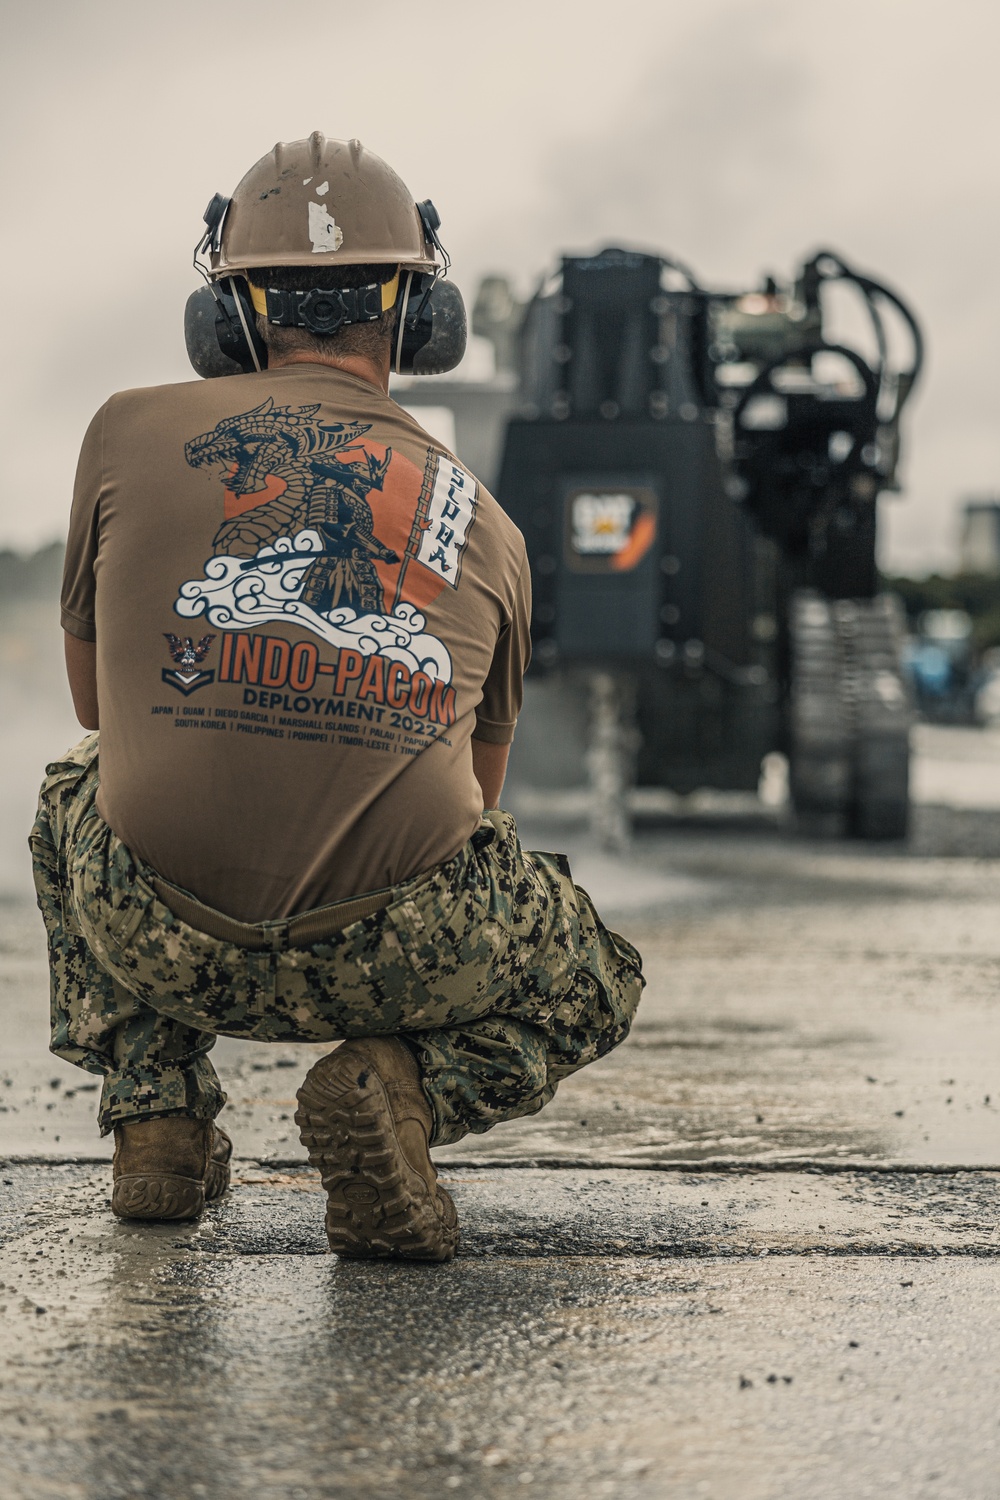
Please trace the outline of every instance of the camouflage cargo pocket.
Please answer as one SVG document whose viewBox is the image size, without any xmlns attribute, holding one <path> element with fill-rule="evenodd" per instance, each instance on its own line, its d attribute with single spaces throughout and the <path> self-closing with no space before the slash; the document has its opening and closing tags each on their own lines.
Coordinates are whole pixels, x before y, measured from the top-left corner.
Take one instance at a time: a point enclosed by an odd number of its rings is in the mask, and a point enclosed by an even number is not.
<svg viewBox="0 0 1000 1500">
<path fill-rule="evenodd" d="M 58 759 L 48 764 L 40 790 L 35 820 L 29 836 L 29 843 L 37 901 L 50 937 L 57 929 L 74 936 L 81 935 L 70 896 L 63 850 L 66 826 L 78 813 L 79 808 L 90 800 L 96 787 L 96 779 L 92 769 L 98 752 L 98 735 L 94 733 L 87 736 Z"/>
<path fill-rule="evenodd" d="M 62 893 L 57 856 L 49 838 L 39 828 L 38 821 L 29 838 L 36 898 L 47 931 L 50 935 L 63 923 Z"/>
<path fill-rule="evenodd" d="M 387 908 L 385 914 L 394 929 L 407 960 L 426 995 L 426 1001 L 441 1026 L 468 1019 L 489 1010 L 510 939 L 503 925 L 491 916 L 487 894 L 477 877 L 473 862 L 463 862 L 456 888 L 447 877 L 452 861 L 427 886 L 417 889 L 406 899 Z"/>
<path fill-rule="evenodd" d="M 613 1019 L 617 1034 L 614 1046 L 627 1035 L 645 984 L 641 968 L 641 957 L 632 944 L 603 924 L 586 890 L 579 888 L 580 899 L 580 967 L 595 981 L 601 995 L 604 1008 Z"/>
</svg>

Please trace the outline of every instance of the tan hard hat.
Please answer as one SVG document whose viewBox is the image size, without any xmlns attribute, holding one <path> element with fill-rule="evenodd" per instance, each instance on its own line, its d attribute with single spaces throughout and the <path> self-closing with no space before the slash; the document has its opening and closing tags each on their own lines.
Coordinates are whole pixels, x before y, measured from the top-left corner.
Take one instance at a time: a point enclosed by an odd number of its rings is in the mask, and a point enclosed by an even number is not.
<svg viewBox="0 0 1000 1500">
<path fill-rule="evenodd" d="M 439 265 L 412 195 L 390 166 L 358 141 L 329 140 L 316 131 L 308 139 L 279 144 L 252 167 L 236 188 L 222 224 L 220 249 L 211 248 L 211 275 L 216 278 L 259 266 L 327 266 L 337 264 L 393 264 L 408 270 L 432 271 Z"/>
</svg>

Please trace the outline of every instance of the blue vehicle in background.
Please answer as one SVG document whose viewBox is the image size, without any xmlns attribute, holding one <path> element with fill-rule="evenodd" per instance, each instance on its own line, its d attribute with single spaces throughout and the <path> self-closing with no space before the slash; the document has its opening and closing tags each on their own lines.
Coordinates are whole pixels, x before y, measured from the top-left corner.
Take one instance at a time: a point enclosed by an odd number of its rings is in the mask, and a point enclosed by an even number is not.
<svg viewBox="0 0 1000 1500">
<path fill-rule="evenodd" d="M 917 634 L 909 638 L 904 651 L 904 665 L 910 680 L 917 706 L 922 716 L 929 721 L 957 724 L 976 722 L 976 693 L 980 685 L 974 666 L 972 643 L 972 620 L 967 612 L 957 609 L 930 609 L 919 616 Z"/>
</svg>

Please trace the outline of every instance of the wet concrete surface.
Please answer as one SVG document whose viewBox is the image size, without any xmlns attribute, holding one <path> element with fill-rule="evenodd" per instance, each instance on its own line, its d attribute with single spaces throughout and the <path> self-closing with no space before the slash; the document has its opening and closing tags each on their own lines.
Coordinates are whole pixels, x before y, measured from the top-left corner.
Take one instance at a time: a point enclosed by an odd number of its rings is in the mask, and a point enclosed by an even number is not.
<svg viewBox="0 0 1000 1500">
<path fill-rule="evenodd" d="M 908 1183 L 870 1179 L 768 1175 L 766 1201 L 759 1180 L 625 1173 L 629 1183 L 595 1182 L 591 1215 L 559 1173 L 502 1172 L 452 1182 L 470 1230 L 466 1254 L 446 1268 L 353 1265 L 316 1252 L 321 1203 L 308 1174 L 248 1171 L 231 1198 L 196 1227 L 115 1225 L 106 1214 L 106 1181 L 90 1167 L 64 1167 L 0 1253 L 5 1358 L 0 1420 L 0 1490 L 5 1496 L 172 1500 L 175 1495 L 290 1500 L 336 1495 L 597 1496 L 793 1500 L 870 1494 L 986 1500 L 998 1494 L 996 1345 L 1000 1324 L 996 1261 L 988 1252 L 990 1183 L 936 1181 L 921 1206 Z M 983 1238 L 979 1254 L 955 1254 L 954 1236 L 966 1212 Z M 604 1214 L 624 1248 L 593 1254 L 595 1224 Z M 848 1223 L 877 1253 L 836 1247 Z M 807 1194 L 807 1205 L 794 1223 L 781 1193 Z M 636 1256 L 627 1244 L 644 1223 L 653 1240 Z M 538 1243 L 564 1215 L 567 1239 Z M 896 1212 L 910 1220 L 902 1232 L 884 1221 Z M 18 1168 L 16 1175 L 41 1185 L 37 1169 Z"/>
<path fill-rule="evenodd" d="M 579 880 L 645 955 L 650 983 L 630 1042 L 565 1085 L 550 1110 L 439 1153 L 464 1223 L 461 1255 L 451 1267 L 349 1265 L 324 1253 L 322 1194 L 293 1133 L 294 1091 L 319 1048 L 220 1043 L 216 1050 L 239 1159 L 232 1193 L 196 1226 L 116 1225 L 107 1211 L 110 1145 L 93 1128 L 97 1081 L 46 1055 L 46 964 L 19 843 L 32 801 L 26 771 L 73 738 L 64 701 L 38 694 L 37 713 L 9 733 L 17 786 L 0 808 L 0 1309 L 0 1496 L 18 1500 L 320 1499 L 337 1495 L 622 1497 L 626 1500 L 832 1500 L 885 1493 L 906 1500 L 1000 1500 L 998 1201 L 1000 1197 L 1000 923 L 1000 736 L 936 729 L 919 731 L 914 832 L 907 847 L 822 846 L 793 838 L 779 808 L 737 796 L 640 802 L 635 850 L 627 861 L 599 860 L 588 847 L 572 793 L 521 800 L 526 843 L 569 850 Z M 37 677 L 17 653 L 0 671 L 30 698 Z"/>
<path fill-rule="evenodd" d="M 459 1207 L 463 1228 L 459 1258 L 619 1257 L 637 1255 L 686 1258 L 785 1255 L 958 1255 L 987 1258 L 1000 1253 L 997 1213 L 1000 1183 L 993 1173 L 745 1173 L 672 1173 L 528 1169 L 447 1170 L 441 1176 Z M 317 1174 L 308 1168 L 273 1169 L 246 1162 L 237 1164 L 231 1193 L 196 1224 L 163 1228 L 175 1248 L 191 1253 L 230 1256 L 326 1255 L 322 1189 Z M 107 1173 L 75 1163 L 48 1177 L 49 1193 L 38 1199 L 38 1172 L 32 1164 L 7 1167 L 15 1210 L 5 1234 L 13 1240 L 57 1220 L 88 1244 L 110 1244 L 127 1231 L 109 1221 Z"/>
</svg>

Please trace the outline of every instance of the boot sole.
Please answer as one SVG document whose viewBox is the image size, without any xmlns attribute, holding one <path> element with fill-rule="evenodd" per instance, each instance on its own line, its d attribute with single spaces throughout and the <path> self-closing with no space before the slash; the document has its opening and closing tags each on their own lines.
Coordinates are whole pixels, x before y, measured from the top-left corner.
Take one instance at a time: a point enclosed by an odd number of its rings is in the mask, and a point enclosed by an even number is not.
<svg viewBox="0 0 1000 1500">
<path fill-rule="evenodd" d="M 116 1216 L 125 1219 L 165 1220 L 187 1220 L 197 1218 L 203 1211 L 206 1204 L 221 1197 L 230 1186 L 230 1166 L 233 1148 L 230 1138 L 220 1127 L 216 1127 L 212 1147 L 213 1152 L 207 1164 L 204 1181 L 176 1173 L 133 1173 L 115 1177 L 111 1205 Z"/>
<path fill-rule="evenodd" d="M 327 1196 L 326 1231 L 331 1250 L 342 1257 L 360 1259 L 387 1258 L 444 1262 L 453 1259 L 458 1241 L 457 1216 L 450 1195 L 410 1165 L 400 1149 L 386 1092 L 375 1072 L 349 1057 L 342 1059 L 334 1052 L 314 1066 L 298 1092 L 299 1108 L 294 1116 L 311 1164 L 319 1170 Z M 437 1210 L 439 1200 L 446 1218 Z"/>
<path fill-rule="evenodd" d="M 136 1175 L 121 1176 L 114 1184 L 111 1205 L 114 1215 L 123 1219 L 164 1220 L 188 1220 L 196 1218 L 203 1212 L 206 1200 L 206 1186 L 198 1180 L 165 1174 Z M 226 1183 L 228 1179 L 228 1167 L 225 1171 Z M 224 1191 L 225 1183 L 219 1191 Z"/>
</svg>

